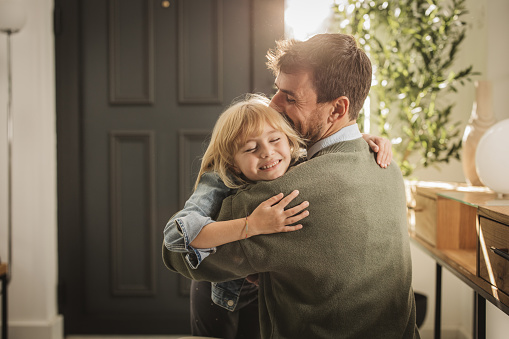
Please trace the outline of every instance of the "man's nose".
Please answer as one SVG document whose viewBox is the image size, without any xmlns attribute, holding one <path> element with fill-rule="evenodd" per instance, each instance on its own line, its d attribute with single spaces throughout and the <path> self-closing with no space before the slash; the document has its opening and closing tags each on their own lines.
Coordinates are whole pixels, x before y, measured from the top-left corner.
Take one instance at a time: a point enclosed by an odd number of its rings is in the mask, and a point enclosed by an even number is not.
<svg viewBox="0 0 509 339">
<path fill-rule="evenodd" d="M 283 113 L 283 109 L 277 103 L 279 96 L 279 92 L 280 94 L 279 90 L 273 97 L 270 102 L 269 107 L 273 108 L 274 109 L 280 113 Z"/>
</svg>

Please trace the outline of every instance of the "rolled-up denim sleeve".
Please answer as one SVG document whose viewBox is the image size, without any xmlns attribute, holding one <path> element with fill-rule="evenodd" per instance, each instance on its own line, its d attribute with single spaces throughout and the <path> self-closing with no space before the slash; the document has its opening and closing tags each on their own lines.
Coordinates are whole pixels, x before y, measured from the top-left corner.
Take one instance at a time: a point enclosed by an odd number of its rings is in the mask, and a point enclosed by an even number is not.
<svg viewBox="0 0 509 339">
<path fill-rule="evenodd" d="M 165 246 L 169 251 L 187 253 L 186 259 L 191 267 L 195 268 L 210 254 L 215 252 L 215 248 L 201 249 L 195 249 L 190 244 L 196 237 L 203 227 L 213 222 L 212 217 L 216 215 L 219 211 L 223 200 L 231 193 L 231 189 L 225 186 L 223 182 L 215 172 L 208 172 L 203 174 L 195 190 L 189 199 L 187 200 L 183 209 L 175 214 L 168 222 L 164 230 L 164 240 Z"/>
</svg>

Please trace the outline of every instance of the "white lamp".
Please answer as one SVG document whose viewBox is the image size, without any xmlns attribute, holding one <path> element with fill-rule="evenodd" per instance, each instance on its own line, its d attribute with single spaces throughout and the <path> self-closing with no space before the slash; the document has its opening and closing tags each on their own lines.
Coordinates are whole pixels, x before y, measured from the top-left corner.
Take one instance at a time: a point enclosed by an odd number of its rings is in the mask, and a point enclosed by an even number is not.
<svg viewBox="0 0 509 339">
<path fill-rule="evenodd" d="M 509 152 L 507 148 L 509 144 L 509 119 L 505 119 L 490 127 L 481 138 L 477 146 L 475 160 L 477 173 L 482 183 L 497 193 L 499 198 L 503 198 L 503 194 L 509 194 Z"/>
<path fill-rule="evenodd" d="M 18 32 L 24 25 L 26 21 L 26 10 L 22 2 L 13 0 L 0 0 L 0 31 L 10 34 Z"/>
<path fill-rule="evenodd" d="M 13 129 L 13 118 L 11 109 L 12 103 L 12 76 L 11 53 L 11 35 L 19 31 L 25 24 L 27 16 L 25 7 L 21 1 L 7 0 L 0 0 L 0 31 L 7 34 L 7 64 L 8 74 L 7 72 L 8 88 L 7 117 L 7 136 L 8 158 L 8 206 L 7 210 L 8 218 L 8 263 L 9 267 L 8 276 L 8 281 L 10 281 L 12 274 L 12 188 L 12 151 Z"/>
</svg>

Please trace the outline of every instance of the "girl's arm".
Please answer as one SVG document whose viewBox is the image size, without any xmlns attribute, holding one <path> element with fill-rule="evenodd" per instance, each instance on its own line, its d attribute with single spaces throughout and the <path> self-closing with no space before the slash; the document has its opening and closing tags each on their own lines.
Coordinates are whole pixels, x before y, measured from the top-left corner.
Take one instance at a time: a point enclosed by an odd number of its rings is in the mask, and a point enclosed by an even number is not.
<svg viewBox="0 0 509 339">
<path fill-rule="evenodd" d="M 215 251 L 215 246 L 240 239 L 232 236 L 233 230 L 244 231 L 245 227 L 245 219 L 234 220 L 221 225 L 215 230 L 212 225 L 217 223 L 210 217 L 218 214 L 223 200 L 232 193 L 232 190 L 225 186 L 217 174 L 212 172 L 203 174 L 194 192 L 185 204 L 184 209 L 176 213 L 168 222 L 164 230 L 164 244 L 168 251 L 186 253 L 186 259 L 192 268 L 197 268 L 203 259 Z M 248 219 L 248 237 L 258 234 L 297 230 L 299 226 L 286 227 L 286 225 L 297 222 L 307 215 L 303 214 L 292 217 L 306 207 L 306 203 L 285 211 L 284 207 L 299 193 L 293 192 L 284 199 L 281 194 L 272 198 L 261 204 L 257 209 Z M 228 242 L 223 239 L 225 232 L 231 238 Z M 217 236 L 215 232 L 219 232 L 224 235 Z M 207 238 L 211 236 L 213 237 L 209 242 Z M 207 233 L 201 234 L 207 228 Z M 197 237 L 200 237 L 196 242 Z"/>
<path fill-rule="evenodd" d="M 381 137 L 376 136 L 368 134 L 362 134 L 362 136 L 367 143 L 374 152 L 377 153 L 377 162 L 382 168 L 386 168 L 390 163 L 392 159 L 392 146 L 391 142 L 387 138 Z"/>
<path fill-rule="evenodd" d="M 223 200 L 232 193 L 230 188 L 226 187 L 217 174 L 212 172 L 206 172 L 201 177 L 199 183 L 190 198 L 187 200 L 183 209 L 175 214 L 168 222 L 164 230 L 164 244 L 169 251 L 187 253 L 196 252 L 197 264 L 204 258 L 214 250 L 212 249 L 197 252 L 189 245 L 205 225 L 214 222 L 210 217 L 218 214 Z"/>
<path fill-rule="evenodd" d="M 310 205 L 307 201 L 287 210 L 284 208 L 300 193 L 296 190 L 285 197 L 281 193 L 263 202 L 255 209 L 251 215 L 245 218 L 211 223 L 204 227 L 191 244 L 194 248 L 205 248 L 216 247 L 231 242 L 248 238 L 256 235 L 295 231 L 301 229 L 303 225 L 288 226 L 301 220 L 309 215 L 309 211 L 303 210 Z"/>
</svg>

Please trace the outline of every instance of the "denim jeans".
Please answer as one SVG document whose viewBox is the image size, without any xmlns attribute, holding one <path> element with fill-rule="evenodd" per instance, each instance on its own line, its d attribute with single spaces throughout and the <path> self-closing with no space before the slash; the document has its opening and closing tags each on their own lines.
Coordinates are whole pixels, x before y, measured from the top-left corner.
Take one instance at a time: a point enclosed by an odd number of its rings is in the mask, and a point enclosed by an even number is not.
<svg viewBox="0 0 509 339">
<path fill-rule="evenodd" d="M 201 281 L 199 282 L 193 281 L 191 285 L 191 334 L 194 336 L 202 336 L 229 339 L 260 339 L 260 327 L 258 309 L 258 287 L 248 282 L 243 285 L 239 298 L 240 300 L 237 307 L 234 311 L 228 311 L 211 302 L 210 297 L 214 292 L 214 284 L 212 284 L 212 292 L 210 282 Z"/>
</svg>

